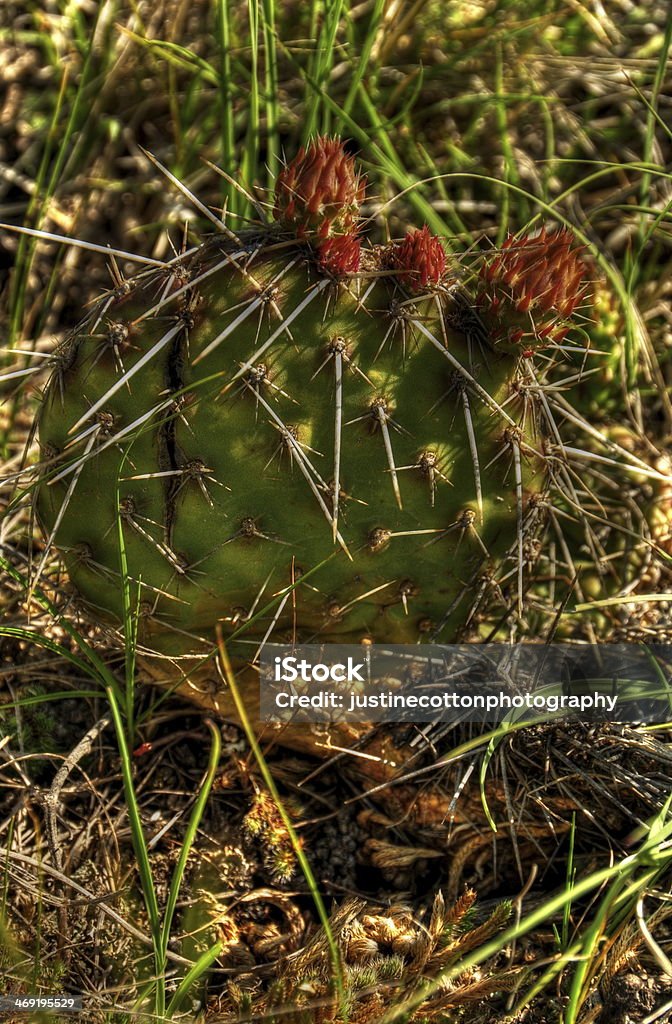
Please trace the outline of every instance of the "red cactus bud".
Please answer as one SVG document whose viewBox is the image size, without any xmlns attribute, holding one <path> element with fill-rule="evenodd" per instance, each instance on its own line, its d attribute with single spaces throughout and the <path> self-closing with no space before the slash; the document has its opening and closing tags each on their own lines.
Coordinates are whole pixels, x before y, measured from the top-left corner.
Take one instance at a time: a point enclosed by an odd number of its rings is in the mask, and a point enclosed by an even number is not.
<svg viewBox="0 0 672 1024">
<path fill-rule="evenodd" d="M 446 270 L 446 254 L 440 239 L 432 234 L 426 224 L 420 229 L 408 232 L 403 240 L 393 246 L 390 255 L 390 265 L 398 271 L 398 276 L 407 289 L 417 294 L 426 290 L 428 286 L 439 284 Z"/>
<path fill-rule="evenodd" d="M 361 243 L 355 235 L 344 235 L 327 239 L 319 245 L 317 252 L 317 265 L 322 272 L 331 274 L 334 278 L 350 273 L 355 273 L 359 270 L 361 253 Z"/>
<path fill-rule="evenodd" d="M 283 224 L 294 229 L 299 239 L 313 235 L 323 239 L 352 232 L 356 227 L 361 203 L 364 197 L 366 180 L 357 170 L 354 158 L 347 154 L 340 139 L 323 136 L 315 139 L 306 147 L 302 147 L 296 157 L 279 173 L 276 184 L 274 216 Z"/>
<path fill-rule="evenodd" d="M 570 327 L 568 321 L 586 294 L 587 287 L 584 283 L 587 268 L 581 258 L 581 248 L 572 246 L 575 238 L 567 227 L 550 234 L 544 226 L 537 235 L 509 236 L 498 253 L 486 262 L 480 272 L 481 285 L 477 300 L 480 312 L 491 332 L 494 344 L 522 345 L 527 350 L 563 340 Z"/>
</svg>

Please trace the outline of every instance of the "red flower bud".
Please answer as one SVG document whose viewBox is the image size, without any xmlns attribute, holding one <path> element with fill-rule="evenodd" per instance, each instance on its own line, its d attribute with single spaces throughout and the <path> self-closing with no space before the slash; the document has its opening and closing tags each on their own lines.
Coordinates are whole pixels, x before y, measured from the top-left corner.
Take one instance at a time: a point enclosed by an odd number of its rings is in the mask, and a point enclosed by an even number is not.
<svg viewBox="0 0 672 1024">
<path fill-rule="evenodd" d="M 509 236 L 498 253 L 485 262 L 480 272 L 481 284 L 477 299 L 480 314 L 489 328 L 494 344 L 510 342 L 517 336 L 527 350 L 563 340 L 570 327 L 568 321 L 585 296 L 587 287 L 584 283 L 587 268 L 581 258 L 581 247 L 573 247 L 574 237 L 567 227 L 550 234 L 544 226 L 537 235 Z"/>
<path fill-rule="evenodd" d="M 361 253 L 361 243 L 355 235 L 345 235 L 329 238 L 320 244 L 317 251 L 317 266 L 324 273 L 328 273 L 335 277 L 339 277 L 349 273 L 355 273 L 359 270 Z"/>
<path fill-rule="evenodd" d="M 425 291 L 429 286 L 439 284 L 444 275 L 446 267 L 446 253 L 440 239 L 432 234 L 426 224 L 422 229 L 408 232 L 403 240 L 393 246 L 390 252 L 390 265 L 398 271 L 397 275 L 407 289 L 416 294 Z"/>
<path fill-rule="evenodd" d="M 306 148 L 302 147 L 296 157 L 279 173 L 276 183 L 274 214 L 276 219 L 288 228 L 293 228 L 299 238 L 314 236 L 323 239 L 350 233 L 356 228 L 361 203 L 364 197 L 366 180 L 357 170 L 354 158 L 347 154 L 340 139 L 325 136 L 314 139 Z"/>
</svg>

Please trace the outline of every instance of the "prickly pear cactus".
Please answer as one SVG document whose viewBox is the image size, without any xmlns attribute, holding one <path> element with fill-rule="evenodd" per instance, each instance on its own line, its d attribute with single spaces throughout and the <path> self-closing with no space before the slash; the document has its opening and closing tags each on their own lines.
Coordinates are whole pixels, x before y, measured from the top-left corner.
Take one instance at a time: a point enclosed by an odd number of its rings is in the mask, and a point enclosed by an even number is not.
<svg viewBox="0 0 672 1024">
<path fill-rule="evenodd" d="M 104 620 L 118 623 L 123 616 L 122 573 L 128 577 L 144 646 L 175 654 L 210 643 L 215 622 L 254 641 L 284 637 L 412 642 L 422 639 L 455 640 L 469 623 L 473 596 L 491 580 L 509 603 L 520 607 L 550 477 L 545 421 L 538 397 L 547 363 L 534 364 L 536 350 L 563 341 L 584 291 L 582 262 L 568 232 L 513 238 L 481 267 L 472 299 L 458 279 L 441 241 L 425 227 L 388 246 L 368 246 L 357 230 L 365 182 L 337 139 L 315 139 L 278 177 L 273 224 L 234 236 L 225 231 L 165 265 L 146 270 L 101 298 L 60 350 L 39 417 L 42 471 L 36 508 L 45 532 L 63 554 L 71 580 L 85 602 Z"/>
</svg>

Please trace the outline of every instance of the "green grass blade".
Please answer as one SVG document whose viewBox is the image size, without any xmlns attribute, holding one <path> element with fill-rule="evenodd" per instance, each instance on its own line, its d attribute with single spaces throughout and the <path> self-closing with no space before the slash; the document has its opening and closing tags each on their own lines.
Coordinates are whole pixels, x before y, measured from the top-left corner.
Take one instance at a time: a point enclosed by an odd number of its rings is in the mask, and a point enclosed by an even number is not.
<svg viewBox="0 0 672 1024">
<path fill-rule="evenodd" d="M 179 1011 L 181 1004 L 187 997 L 191 990 L 206 973 L 221 954 L 225 947 L 223 942 L 219 941 L 201 955 L 181 981 L 168 1005 L 167 1012 L 169 1019 L 172 1019 L 172 1015 Z"/>
<path fill-rule="evenodd" d="M 124 720 L 116 694 L 111 688 L 107 686 L 106 693 L 112 716 L 120 756 L 122 780 L 133 848 L 136 856 L 143 898 L 148 917 L 153 946 L 156 971 L 156 1012 L 160 1019 L 165 1012 L 165 958 L 162 951 L 162 936 L 159 906 L 149 856 L 134 786 L 131 753 L 128 745 Z"/>
<path fill-rule="evenodd" d="M 251 70 L 251 75 L 249 85 L 249 95 L 246 138 L 242 167 L 242 184 L 247 188 L 251 188 L 258 179 L 260 120 L 260 105 L 258 69 L 259 61 L 259 17 L 258 0 L 247 0 Z M 248 216 L 253 213 L 249 203 L 244 200 L 240 216 Z"/>
<path fill-rule="evenodd" d="M 218 650 L 223 673 L 229 686 L 237 712 L 265 784 L 275 803 L 284 825 L 290 837 L 293 849 L 308 886 L 327 940 L 334 976 L 340 1006 L 345 1010 L 345 986 L 339 950 L 331 929 L 328 913 L 311 867 L 285 807 L 251 724 L 231 666 L 221 630 L 218 626 L 217 633 Z"/>
<path fill-rule="evenodd" d="M 219 729 L 209 718 L 204 721 L 211 734 L 212 742 L 207 771 L 192 810 L 177 862 L 172 875 L 161 931 L 161 951 L 164 958 L 167 951 L 170 938 L 170 931 L 189 854 L 193 845 L 217 771 L 221 752 L 221 737 Z"/>
<path fill-rule="evenodd" d="M 234 116 L 231 57 L 231 31 L 229 9 L 229 0 L 216 0 L 216 33 L 219 59 L 218 92 L 220 119 L 220 141 L 222 166 L 229 175 L 233 175 L 235 170 L 234 125 Z M 239 194 L 226 180 L 222 178 L 222 202 L 233 215 L 238 211 Z"/>
<path fill-rule="evenodd" d="M 352 77 L 343 106 L 343 110 L 347 115 L 351 114 L 360 86 L 364 84 L 366 73 L 372 70 L 369 66 L 372 50 L 380 28 L 385 6 L 385 0 L 376 0 L 370 18 L 366 36 L 353 63 Z M 337 125 L 340 129 L 340 120 L 337 120 Z"/>
<path fill-rule="evenodd" d="M 41 160 L 36 179 L 34 194 L 30 201 L 26 215 L 26 222 L 36 229 L 40 228 L 49 198 L 50 192 L 45 183 L 53 148 L 59 135 L 58 125 L 66 94 L 68 79 L 67 67 L 63 72 L 60 87 L 57 94 L 50 127 L 46 138 Z M 10 315 L 8 333 L 8 343 L 10 347 L 17 341 L 22 329 L 27 284 L 37 243 L 35 239 L 28 236 L 22 236 L 19 241 L 11 283 L 9 301 Z"/>
<path fill-rule="evenodd" d="M 275 0 L 262 0 L 263 35 L 264 41 L 265 99 L 266 123 L 266 149 L 267 187 L 269 195 L 273 194 L 274 187 L 280 164 L 279 137 L 278 128 L 280 113 L 279 107 L 277 49 L 276 45 Z"/>
<path fill-rule="evenodd" d="M 329 132 L 331 127 L 331 109 L 329 105 L 322 102 L 327 95 L 329 77 L 335 61 L 336 39 L 344 7 L 343 0 L 325 0 L 323 20 L 316 44 L 315 58 L 310 79 L 315 85 L 308 100 L 302 139 L 305 144 L 311 136 L 319 132 L 323 134 Z"/>
<path fill-rule="evenodd" d="M 655 138 L 655 131 L 658 120 L 658 102 L 668 69 L 668 62 L 670 50 L 672 43 L 672 11 L 668 17 L 658 62 L 650 100 L 648 104 L 646 127 L 643 150 L 643 160 L 645 164 L 651 163 Z M 651 185 L 650 174 L 644 173 L 640 183 L 640 203 L 644 206 L 648 197 Z M 643 239 L 646 223 L 642 218 L 639 229 L 640 243 Z"/>
</svg>

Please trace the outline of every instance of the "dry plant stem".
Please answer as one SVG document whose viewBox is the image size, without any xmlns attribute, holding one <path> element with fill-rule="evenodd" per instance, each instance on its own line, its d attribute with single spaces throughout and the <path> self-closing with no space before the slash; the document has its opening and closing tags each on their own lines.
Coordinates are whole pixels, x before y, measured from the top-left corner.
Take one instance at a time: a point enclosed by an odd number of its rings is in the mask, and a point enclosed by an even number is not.
<svg viewBox="0 0 672 1024">
<path fill-rule="evenodd" d="M 90 728 L 63 762 L 57 772 L 51 785 L 44 798 L 48 847 L 54 863 L 59 872 L 63 872 L 63 857 L 58 832 L 57 815 L 61 791 L 74 767 L 92 750 L 94 743 L 111 721 L 111 715 L 104 715 Z M 68 905 L 67 896 L 64 896 L 58 907 L 59 929 L 59 950 L 65 952 L 68 928 Z"/>
</svg>

